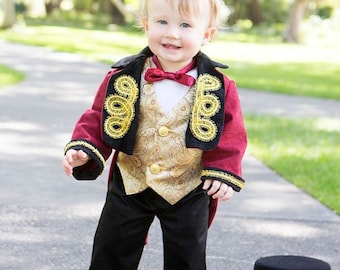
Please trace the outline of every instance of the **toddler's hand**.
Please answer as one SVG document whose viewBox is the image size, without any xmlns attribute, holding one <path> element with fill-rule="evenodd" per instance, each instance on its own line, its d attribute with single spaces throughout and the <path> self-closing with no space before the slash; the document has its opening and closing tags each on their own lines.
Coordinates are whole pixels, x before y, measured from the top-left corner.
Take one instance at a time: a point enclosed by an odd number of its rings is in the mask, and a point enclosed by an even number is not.
<svg viewBox="0 0 340 270">
<path fill-rule="evenodd" d="M 72 176 L 73 170 L 74 167 L 78 167 L 83 165 L 88 162 L 88 161 L 90 158 L 84 151 L 80 150 L 77 150 L 71 149 L 67 151 L 63 159 L 62 166 L 63 164 L 63 168 L 67 176 Z"/>
<path fill-rule="evenodd" d="M 208 191 L 207 194 L 212 196 L 214 199 L 218 199 L 222 201 L 226 201 L 230 200 L 233 195 L 234 191 L 231 187 L 224 183 L 220 181 L 216 180 L 206 179 L 204 182 L 203 189 Z"/>
</svg>

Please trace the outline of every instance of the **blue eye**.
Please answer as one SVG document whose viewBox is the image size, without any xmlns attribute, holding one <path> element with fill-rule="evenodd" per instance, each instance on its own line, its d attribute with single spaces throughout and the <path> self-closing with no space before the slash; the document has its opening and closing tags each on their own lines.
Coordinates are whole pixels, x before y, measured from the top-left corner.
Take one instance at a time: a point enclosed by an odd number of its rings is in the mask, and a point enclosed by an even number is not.
<svg viewBox="0 0 340 270">
<path fill-rule="evenodd" d="M 161 24 L 167 24 L 167 21 L 163 20 L 159 20 L 158 23 Z"/>
<path fill-rule="evenodd" d="M 187 23 L 183 23 L 182 22 L 181 27 L 186 28 L 190 28 L 191 26 Z"/>
</svg>

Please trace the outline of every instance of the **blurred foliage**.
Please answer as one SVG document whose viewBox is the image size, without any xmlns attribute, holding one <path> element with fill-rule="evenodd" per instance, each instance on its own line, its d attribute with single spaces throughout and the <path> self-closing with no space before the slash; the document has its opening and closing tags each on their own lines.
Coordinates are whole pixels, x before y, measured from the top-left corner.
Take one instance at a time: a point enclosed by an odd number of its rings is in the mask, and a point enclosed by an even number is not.
<svg viewBox="0 0 340 270">
<path fill-rule="evenodd" d="M 334 13 L 334 8 L 330 6 L 325 6 L 318 8 L 316 12 L 316 15 L 323 19 L 328 19 L 332 17 Z"/>
<path fill-rule="evenodd" d="M 286 21 L 289 6 L 289 2 L 286 0 L 259 0 L 258 2 L 260 6 L 263 19 L 266 24 L 278 23 L 282 23 Z M 225 0 L 225 2 L 230 8 L 232 12 L 228 21 L 230 25 L 235 25 L 240 20 L 249 19 L 249 13 L 248 6 L 249 0 Z"/>
<path fill-rule="evenodd" d="M 16 12 L 20 14 L 21 13 L 25 13 L 27 10 L 27 5 L 25 3 L 21 2 L 16 2 L 15 4 L 15 8 Z"/>
<path fill-rule="evenodd" d="M 92 0 L 73 0 L 74 9 L 77 11 L 91 11 L 93 7 L 94 1 Z"/>
<path fill-rule="evenodd" d="M 112 5 L 110 0 L 45 0 L 46 6 L 49 9 L 59 9 L 64 6 L 69 9 L 71 8 L 76 12 L 81 12 L 94 13 L 99 12 L 105 14 L 110 14 L 112 11 Z M 260 10 L 264 24 L 268 25 L 280 23 L 285 23 L 290 5 L 292 1 L 290 0 L 257 0 Z M 250 18 L 251 11 L 249 7 L 250 0 L 223 0 L 230 10 L 228 22 L 229 25 L 236 25 L 239 20 L 246 20 Z M 327 0 L 317 1 L 311 0 L 306 13 L 309 15 L 314 14 L 319 16 L 322 18 L 330 18 L 334 13 L 336 7 L 340 8 L 340 3 L 335 0 Z M 31 8 L 30 7 L 33 1 L 23 0 L 16 0 L 16 9 L 18 13 L 24 13 Z M 141 4 L 140 0 L 125 0 L 124 3 L 129 10 L 137 11 Z"/>
<path fill-rule="evenodd" d="M 83 25 L 79 24 L 79 27 L 91 28 L 90 24 L 95 24 L 91 27 L 99 27 L 113 25 L 131 25 L 136 23 L 135 18 L 135 14 L 143 3 L 139 0 L 121 0 L 125 8 L 126 12 L 120 12 L 120 9 L 113 5 L 111 0 L 15 0 L 16 6 L 16 11 L 20 22 L 24 22 L 27 18 L 33 14 L 38 14 L 35 19 L 39 20 L 43 17 L 46 17 L 47 24 L 50 17 L 61 16 L 66 20 L 60 22 L 63 25 L 67 25 L 69 21 L 75 22 L 82 21 Z M 268 34 L 270 30 L 274 36 L 278 34 L 281 38 L 287 24 L 288 13 L 290 5 L 294 0 L 224 0 L 225 3 L 229 10 L 224 28 L 234 32 L 243 32 L 255 28 L 259 35 L 264 34 Z M 316 15 L 323 19 L 331 18 L 335 13 L 335 8 L 340 8 L 340 0 L 309 0 L 309 4 L 305 12 L 306 17 L 310 17 Z M 100 15 L 95 16 L 96 20 L 91 19 L 87 20 L 82 18 L 90 15 Z M 32 11 L 33 8 L 40 9 L 40 13 Z M 294 25 L 291 29 L 299 29 L 298 25 Z M 46 8 L 46 13 L 42 12 L 41 8 Z M 45 6 L 37 5 L 38 2 Z M 297 38 L 296 41 L 301 41 Z"/>
<path fill-rule="evenodd" d="M 34 26 L 37 25 L 51 25 L 69 27 L 75 28 L 94 29 L 107 29 L 110 21 L 109 15 L 104 13 L 98 14 L 95 13 L 81 12 L 73 10 L 66 11 L 60 10 L 54 10 L 50 15 L 45 18 L 38 18 L 36 19 L 26 18 L 26 24 Z"/>
</svg>

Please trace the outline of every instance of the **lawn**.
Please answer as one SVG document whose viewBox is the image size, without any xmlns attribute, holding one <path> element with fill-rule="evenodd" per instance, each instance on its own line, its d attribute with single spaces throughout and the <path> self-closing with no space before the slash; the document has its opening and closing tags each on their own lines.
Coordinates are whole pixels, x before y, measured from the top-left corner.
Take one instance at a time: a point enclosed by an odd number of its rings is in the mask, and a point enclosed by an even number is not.
<svg viewBox="0 0 340 270">
<path fill-rule="evenodd" d="M 3 65 L 0 65 L 0 89 L 6 86 L 17 83 L 25 79 L 23 78 L 25 77 L 23 73 L 19 72 L 8 67 Z"/>
<path fill-rule="evenodd" d="M 340 119 L 314 118 L 298 119 L 294 119 L 278 117 L 264 117 L 249 115 L 245 117 L 246 126 L 250 142 L 250 152 L 256 157 L 263 161 L 267 165 L 285 178 L 311 195 L 333 210 L 340 214 L 340 137 Z"/>
<path fill-rule="evenodd" d="M 338 46 L 323 48 L 316 46 L 307 46 L 276 43 L 254 43 L 241 41 L 232 41 L 233 37 L 237 40 L 241 37 L 232 33 L 220 33 L 203 51 L 209 54 L 214 59 L 227 64 L 231 67 L 224 73 L 236 80 L 239 87 L 297 95 L 317 97 L 340 100 L 340 76 L 336 75 L 340 72 L 340 58 Z M 52 25 L 43 25 L 39 24 L 22 28 L 18 28 L 14 31 L 0 31 L 0 37 L 11 41 L 40 46 L 46 46 L 57 50 L 80 54 L 95 60 L 111 63 L 117 61 L 124 56 L 138 52 L 147 44 L 144 35 L 140 30 L 117 27 L 109 31 L 102 28 L 90 29 Z"/>
<path fill-rule="evenodd" d="M 231 78 L 235 79 L 239 87 L 267 91 L 340 100 L 340 62 L 339 48 L 330 46 L 325 48 L 314 46 L 293 45 L 278 43 L 255 42 L 247 42 L 246 37 L 231 33 L 220 33 L 216 39 L 203 50 L 214 59 L 226 63 L 231 67 L 224 72 Z M 340 172 L 338 164 L 340 164 L 340 122 L 333 119 L 297 119 L 252 116 L 248 115 L 245 119 L 249 137 L 249 146 L 251 153 L 285 178 L 310 194 L 335 211 L 340 215 Z M 139 52 L 146 44 L 144 34 L 139 31 L 118 27 L 109 31 L 101 27 L 69 27 L 53 24 L 36 24 L 31 26 L 16 29 L 16 31 L 0 31 L 0 38 L 31 45 L 46 46 L 56 50 L 80 54 L 92 59 L 112 63 L 124 56 Z"/>
</svg>

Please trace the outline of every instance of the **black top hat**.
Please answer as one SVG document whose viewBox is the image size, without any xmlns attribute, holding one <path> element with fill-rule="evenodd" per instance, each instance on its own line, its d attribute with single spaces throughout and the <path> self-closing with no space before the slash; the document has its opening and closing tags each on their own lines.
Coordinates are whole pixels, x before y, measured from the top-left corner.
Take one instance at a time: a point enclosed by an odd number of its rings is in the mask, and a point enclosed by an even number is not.
<svg viewBox="0 0 340 270">
<path fill-rule="evenodd" d="M 313 258 L 306 257 L 302 256 L 297 256 L 287 255 L 285 256 L 273 256 L 265 257 L 261 258 L 256 261 L 254 266 L 254 270 L 332 270 L 329 264 L 323 261 Z"/>
</svg>

